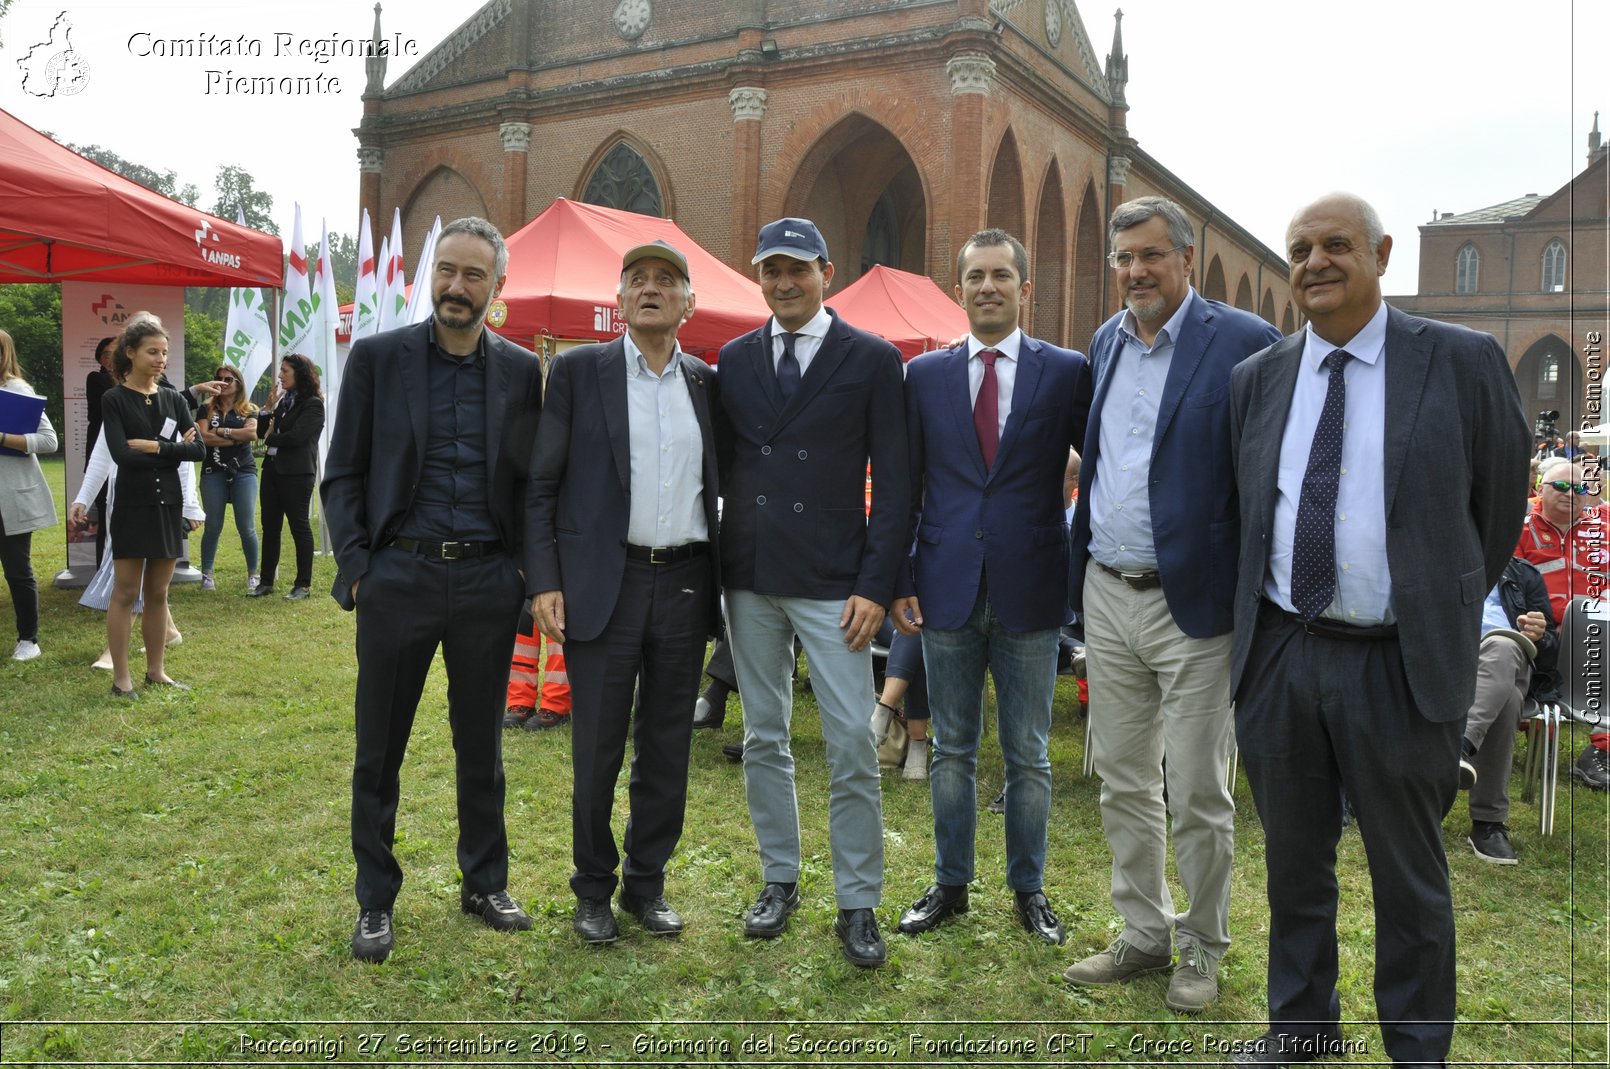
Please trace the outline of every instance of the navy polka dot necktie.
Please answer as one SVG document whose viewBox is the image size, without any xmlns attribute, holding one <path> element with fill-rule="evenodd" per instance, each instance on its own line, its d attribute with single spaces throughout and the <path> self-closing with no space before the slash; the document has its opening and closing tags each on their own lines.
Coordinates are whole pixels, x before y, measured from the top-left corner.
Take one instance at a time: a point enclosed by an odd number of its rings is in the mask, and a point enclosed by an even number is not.
<svg viewBox="0 0 1610 1069">
<path fill-rule="evenodd" d="M 776 368 L 779 387 L 785 404 L 791 399 L 800 382 L 801 375 L 800 368 L 795 352 L 796 333 L 781 333 L 783 351 Z"/>
<path fill-rule="evenodd" d="M 1294 531 L 1290 597 L 1297 612 L 1307 622 L 1321 615 L 1334 599 L 1336 584 L 1335 538 L 1335 509 L 1338 493 L 1345 413 L 1345 388 L 1343 370 L 1351 354 L 1337 348 L 1324 359 L 1329 375 L 1324 405 L 1316 427 L 1303 480 Z"/>
</svg>

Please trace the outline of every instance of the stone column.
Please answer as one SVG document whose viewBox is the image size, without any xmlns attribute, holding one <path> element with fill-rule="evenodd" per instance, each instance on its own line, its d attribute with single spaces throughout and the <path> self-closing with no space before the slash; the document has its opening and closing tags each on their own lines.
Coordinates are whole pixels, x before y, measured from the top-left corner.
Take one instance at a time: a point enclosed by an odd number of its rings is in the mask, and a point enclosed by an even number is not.
<svg viewBox="0 0 1610 1069">
<path fill-rule="evenodd" d="M 761 164 L 761 135 L 767 97 L 765 88 L 742 86 L 731 89 L 728 97 L 734 121 L 733 139 L 734 143 L 731 202 L 732 208 L 732 227 L 728 263 L 747 277 L 754 274 L 748 262 L 760 225 L 759 187 Z"/>
<path fill-rule="evenodd" d="M 532 126 L 527 122 L 504 122 L 498 128 L 504 155 L 502 206 L 500 228 L 505 235 L 511 234 L 526 223 L 526 205 L 528 161 Z"/>
<path fill-rule="evenodd" d="M 985 158 L 984 133 L 984 109 L 992 84 L 996 64 L 984 54 L 964 53 L 952 57 L 947 64 L 952 100 L 952 115 L 949 241 L 943 258 L 938 257 L 940 243 L 936 241 L 930 255 L 930 269 L 940 278 L 951 276 L 950 266 L 962 242 L 984 226 L 987 211 L 986 174 L 989 163 Z"/>
<path fill-rule="evenodd" d="M 360 145 L 357 151 L 360 174 L 360 219 L 362 210 L 368 210 L 373 226 L 383 231 L 389 223 L 380 217 L 381 193 L 381 180 L 385 152 L 383 148 L 373 145 Z"/>
</svg>

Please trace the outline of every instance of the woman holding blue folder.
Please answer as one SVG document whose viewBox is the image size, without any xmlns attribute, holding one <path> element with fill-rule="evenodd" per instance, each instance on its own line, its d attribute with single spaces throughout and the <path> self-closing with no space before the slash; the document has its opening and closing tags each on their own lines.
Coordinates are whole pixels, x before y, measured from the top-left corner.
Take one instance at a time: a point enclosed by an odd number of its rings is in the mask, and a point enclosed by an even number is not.
<svg viewBox="0 0 1610 1069">
<path fill-rule="evenodd" d="M 55 452 L 58 437 L 42 407 L 42 401 L 24 381 L 12 336 L 0 329 L 0 388 L 7 396 L 0 397 L 0 564 L 10 591 L 19 636 L 12 659 L 25 662 L 41 655 L 38 639 L 39 608 L 37 584 L 31 566 L 31 533 L 57 523 L 53 499 L 35 454 Z"/>
</svg>

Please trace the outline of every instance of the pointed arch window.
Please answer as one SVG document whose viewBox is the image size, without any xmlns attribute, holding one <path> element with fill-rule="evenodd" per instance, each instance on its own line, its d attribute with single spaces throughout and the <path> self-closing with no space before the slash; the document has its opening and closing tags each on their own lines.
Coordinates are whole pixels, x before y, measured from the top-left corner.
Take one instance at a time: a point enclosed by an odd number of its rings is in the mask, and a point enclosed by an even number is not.
<svg viewBox="0 0 1610 1069">
<path fill-rule="evenodd" d="M 862 246 L 862 274 L 875 265 L 881 265 L 898 268 L 901 262 L 899 226 L 891 190 L 886 188 L 875 204 L 869 218 Z"/>
<path fill-rule="evenodd" d="M 1479 281 L 1480 257 L 1474 245 L 1466 244 L 1458 252 L 1456 262 L 1456 294 L 1473 294 L 1477 292 Z"/>
<path fill-rule="evenodd" d="M 1567 255 L 1563 242 L 1554 238 L 1545 249 L 1542 258 L 1542 291 L 1546 293 L 1564 292 Z"/>
<path fill-rule="evenodd" d="M 1554 353 L 1546 353 L 1539 359 L 1536 387 L 1536 397 L 1538 401 L 1551 401 L 1557 399 L 1560 364 L 1558 355 Z"/>
<path fill-rule="evenodd" d="M 600 161 L 586 185 L 582 200 L 587 203 L 659 217 L 663 215 L 663 199 L 659 185 L 646 160 L 626 142 L 619 142 Z"/>
</svg>

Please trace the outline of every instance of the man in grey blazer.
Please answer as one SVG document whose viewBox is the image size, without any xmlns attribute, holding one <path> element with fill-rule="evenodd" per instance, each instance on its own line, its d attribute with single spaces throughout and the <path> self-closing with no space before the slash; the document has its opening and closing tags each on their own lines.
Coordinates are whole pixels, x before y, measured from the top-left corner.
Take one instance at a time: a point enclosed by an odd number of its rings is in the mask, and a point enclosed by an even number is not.
<svg viewBox="0 0 1610 1069">
<path fill-rule="evenodd" d="M 1441 1065 L 1450 1047 L 1455 1009 L 1454 919 L 1440 824 L 1456 796 L 1462 722 L 1474 694 L 1481 603 L 1510 558 L 1525 506 L 1529 433 L 1506 358 L 1492 336 L 1408 316 L 1384 304 L 1379 283 L 1393 245 L 1374 210 L 1357 196 L 1333 193 L 1298 211 L 1287 230 L 1292 292 L 1309 325 L 1232 371 L 1232 445 L 1242 514 L 1232 662 L 1238 743 L 1265 834 L 1270 925 L 1268 976 L 1269 1031 L 1236 1049 L 1239 1064 L 1292 1064 L 1335 1053 L 1341 1038 L 1337 975 L 1335 847 L 1340 835 L 1343 791 L 1354 809 L 1369 859 L 1376 912 L 1376 1001 L 1386 1052 L 1398 1065 Z"/>
</svg>

